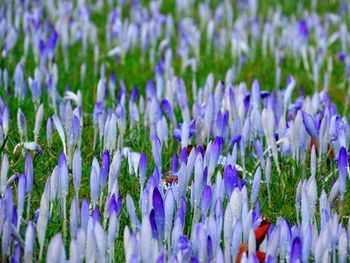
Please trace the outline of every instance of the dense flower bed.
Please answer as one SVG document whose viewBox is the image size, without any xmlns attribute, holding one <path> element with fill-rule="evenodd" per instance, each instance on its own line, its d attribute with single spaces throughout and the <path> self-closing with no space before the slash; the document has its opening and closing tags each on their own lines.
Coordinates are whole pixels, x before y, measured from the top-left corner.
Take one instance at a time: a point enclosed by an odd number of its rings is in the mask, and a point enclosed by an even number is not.
<svg viewBox="0 0 350 263">
<path fill-rule="evenodd" d="M 283 14 L 280 6 L 269 8 L 265 17 L 259 13 L 259 3 L 255 1 L 224 1 L 214 5 L 207 1 L 177 0 L 171 10 L 163 11 L 167 3 L 152 1 L 147 5 L 134 1 L 57 1 L 5 1 L 0 4 L 0 118 L 1 173 L 0 188 L 0 232 L 2 261 L 93 262 L 121 261 L 132 262 L 307 262 L 348 262 L 350 229 L 347 182 L 349 177 L 349 154 L 350 129 L 347 114 L 350 93 L 343 87 L 344 105 L 335 105 L 330 94 L 335 68 L 341 68 L 340 80 L 347 85 L 350 74 L 350 60 L 347 52 L 350 42 L 347 26 L 349 21 L 350 5 L 345 1 L 336 13 L 317 14 L 315 5 L 305 9 L 300 1 L 296 16 Z M 274 82 L 264 86 L 257 78 L 250 84 L 241 80 L 245 63 L 259 62 L 259 58 L 271 58 L 269 70 Z M 288 217 L 274 205 L 292 199 L 292 217 Z M 116 65 L 127 70 L 122 74 L 140 80 L 141 85 L 135 86 L 122 80 Z M 310 88 L 305 92 L 298 81 L 300 70 L 305 73 Z M 285 72 L 285 61 L 291 60 L 297 71 Z M 221 62 L 230 64 L 223 73 L 215 69 Z M 68 75 L 75 79 L 74 86 L 66 85 Z M 284 190 L 293 195 L 282 200 Z M 144 78 L 150 68 L 152 78 Z"/>
</svg>

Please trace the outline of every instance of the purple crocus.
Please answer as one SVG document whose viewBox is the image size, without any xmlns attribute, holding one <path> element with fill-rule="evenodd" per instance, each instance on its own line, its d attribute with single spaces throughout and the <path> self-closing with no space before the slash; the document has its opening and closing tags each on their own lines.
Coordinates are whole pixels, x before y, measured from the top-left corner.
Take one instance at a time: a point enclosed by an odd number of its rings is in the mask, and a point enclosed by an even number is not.
<svg viewBox="0 0 350 263">
<path fill-rule="evenodd" d="M 26 118 L 24 114 L 19 107 L 17 114 L 17 123 L 18 129 L 20 136 L 21 142 L 23 142 L 27 141 L 27 123 Z"/>
<path fill-rule="evenodd" d="M 22 216 L 24 208 L 25 199 L 26 193 L 26 186 L 27 182 L 26 175 L 24 174 L 22 174 L 19 178 L 17 194 L 18 210 L 18 214 L 17 231 L 18 231 L 20 227 Z"/>
<path fill-rule="evenodd" d="M 338 160 L 338 165 L 339 183 L 339 188 L 341 197 L 343 200 L 346 189 L 346 183 L 348 164 L 348 158 L 346 150 L 344 147 L 341 147 L 339 151 Z"/>
<path fill-rule="evenodd" d="M 0 184 L 1 188 L 1 194 L 4 195 L 6 191 L 7 183 L 7 178 L 8 174 L 9 164 L 8 158 L 6 153 L 4 153 L 2 158 L 1 169 L 1 173 L 0 171 L 1 176 L 1 180 Z"/>
<path fill-rule="evenodd" d="M 163 99 L 162 102 L 162 109 L 163 111 L 171 122 L 172 122 L 172 123 L 175 128 L 177 124 L 174 112 L 172 107 L 170 103 L 167 99 Z"/>
<path fill-rule="evenodd" d="M 221 137 L 216 137 L 212 143 L 211 145 L 209 159 L 208 178 L 209 182 L 211 177 L 214 173 L 214 171 L 220 156 L 221 152 L 223 148 L 223 138 Z"/>
<path fill-rule="evenodd" d="M 100 192 L 100 176 L 99 172 L 96 167 L 96 166 L 93 165 L 91 169 L 90 180 L 91 198 L 91 199 L 93 206 L 96 206 Z"/>
<path fill-rule="evenodd" d="M 157 187 L 153 190 L 153 206 L 155 215 L 155 219 L 157 228 L 158 236 L 159 240 L 162 241 L 164 240 L 164 230 L 165 218 L 164 203 L 163 198 Z"/>
<path fill-rule="evenodd" d="M 110 156 L 108 150 L 105 150 L 102 155 L 101 175 L 101 189 L 103 190 L 105 186 L 107 181 L 107 177 L 109 172 L 110 160 Z"/>
<path fill-rule="evenodd" d="M 78 200 L 76 196 L 75 196 L 72 201 L 71 203 L 70 212 L 70 218 L 69 222 L 70 230 L 70 234 L 72 238 L 76 238 L 77 233 L 77 229 L 80 222 L 80 214 Z"/>
<path fill-rule="evenodd" d="M 152 152 L 154 160 L 155 163 L 157 167 L 161 169 L 162 165 L 161 147 L 161 143 L 158 137 L 156 136 L 155 135 L 152 139 Z"/>
<path fill-rule="evenodd" d="M 179 261 L 186 261 L 190 258 L 192 251 L 192 246 L 190 241 L 187 236 L 183 235 L 179 237 L 176 244 L 176 254 Z"/>
<path fill-rule="evenodd" d="M 202 203 L 201 207 L 202 207 L 203 218 L 205 218 L 207 214 L 207 213 L 212 201 L 212 188 L 208 185 L 206 185 L 203 192 L 202 199 Z"/>
<path fill-rule="evenodd" d="M 290 255 L 290 262 L 296 263 L 294 262 L 300 262 L 302 258 L 302 243 L 299 237 L 297 237 L 293 239 Z"/>
<path fill-rule="evenodd" d="M 254 204 L 255 204 L 257 198 L 259 193 L 259 191 L 261 180 L 261 170 L 260 166 L 259 166 L 256 171 L 254 177 L 253 183 L 252 186 L 251 199 L 251 203 Z"/>
<path fill-rule="evenodd" d="M 53 132 L 54 130 L 53 124 L 51 118 L 48 118 L 46 126 L 46 134 L 48 146 L 51 147 L 52 143 Z"/>
<path fill-rule="evenodd" d="M 147 162 L 147 158 L 145 153 L 141 153 L 140 157 L 139 166 L 140 185 L 141 189 L 143 189 L 145 182 L 146 178 Z"/>
<path fill-rule="evenodd" d="M 66 257 L 64 245 L 61 234 L 59 233 L 60 234 L 56 234 L 51 240 L 49 244 L 47 254 L 47 258 L 46 262 L 62 262 L 66 260 Z"/>
<path fill-rule="evenodd" d="M 318 142 L 318 131 L 315 124 L 314 120 L 311 115 L 306 112 L 302 111 L 302 116 L 304 125 L 306 130 L 311 137 L 316 142 Z"/>
<path fill-rule="evenodd" d="M 83 198 L 81 205 L 80 215 L 81 219 L 80 217 L 81 226 L 86 230 L 88 223 L 90 215 L 89 203 L 87 199 L 85 198 Z"/>
<path fill-rule="evenodd" d="M 27 225 L 25 236 L 24 256 L 24 261 L 29 262 L 33 260 L 34 244 L 35 239 L 34 232 L 34 225 L 30 220 Z"/>
<path fill-rule="evenodd" d="M 238 186 L 238 174 L 236 168 L 231 166 L 232 165 L 227 165 L 229 166 L 225 166 L 224 173 L 224 178 L 225 192 L 228 199 L 231 197 L 231 194 L 234 188 Z"/>
<path fill-rule="evenodd" d="M 77 148 L 74 153 L 73 158 L 72 169 L 73 185 L 74 183 L 75 194 L 78 196 L 81 183 L 82 169 L 82 164 L 80 148 Z"/>
</svg>

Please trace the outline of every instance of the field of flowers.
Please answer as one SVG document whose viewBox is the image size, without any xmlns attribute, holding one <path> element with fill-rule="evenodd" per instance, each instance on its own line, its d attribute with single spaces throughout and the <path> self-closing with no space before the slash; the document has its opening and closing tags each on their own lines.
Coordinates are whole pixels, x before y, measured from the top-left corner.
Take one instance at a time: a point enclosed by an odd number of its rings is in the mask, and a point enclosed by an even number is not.
<svg viewBox="0 0 350 263">
<path fill-rule="evenodd" d="M 350 2 L 346 0 L 273 1 L 243 0 L 147 0 L 1 0 L 0 7 L 0 262 L 295 262 L 350 262 L 350 191 L 347 186 L 350 177 L 350 87 Z"/>
</svg>

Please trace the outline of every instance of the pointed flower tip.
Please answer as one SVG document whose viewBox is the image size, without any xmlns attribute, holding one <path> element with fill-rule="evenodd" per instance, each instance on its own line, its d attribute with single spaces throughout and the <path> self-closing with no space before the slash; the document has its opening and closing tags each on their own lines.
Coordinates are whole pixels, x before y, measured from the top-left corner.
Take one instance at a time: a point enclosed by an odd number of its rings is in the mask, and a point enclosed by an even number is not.
<svg viewBox="0 0 350 263">
<path fill-rule="evenodd" d="M 312 139 L 317 140 L 318 138 L 318 131 L 315 124 L 313 117 L 311 115 L 304 111 L 302 111 L 302 117 L 305 128 L 308 133 L 312 138 Z"/>
</svg>

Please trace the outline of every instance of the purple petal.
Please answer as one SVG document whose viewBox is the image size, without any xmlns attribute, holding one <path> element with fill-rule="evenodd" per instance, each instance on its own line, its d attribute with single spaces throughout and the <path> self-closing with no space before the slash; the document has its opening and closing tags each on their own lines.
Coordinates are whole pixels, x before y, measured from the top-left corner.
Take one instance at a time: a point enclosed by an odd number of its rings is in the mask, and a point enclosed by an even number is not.
<svg viewBox="0 0 350 263">
<path fill-rule="evenodd" d="M 152 140 L 152 152 L 155 164 L 156 164 L 160 169 L 162 165 L 161 150 L 161 143 L 158 137 L 156 136 L 154 136 Z"/>
<path fill-rule="evenodd" d="M 158 257 L 155 262 L 158 263 L 165 263 L 166 261 L 165 252 L 164 251 L 160 252 L 160 253 Z"/>
<path fill-rule="evenodd" d="M 216 166 L 220 155 L 223 148 L 223 138 L 221 137 L 216 137 L 213 142 L 211 148 L 210 153 L 210 157 L 209 170 L 208 172 L 210 176 L 213 174 L 215 167 Z"/>
<path fill-rule="evenodd" d="M 147 160 L 146 155 L 145 153 L 141 153 L 140 157 L 139 166 L 140 181 L 142 188 L 145 182 L 146 176 L 147 164 Z"/>
<path fill-rule="evenodd" d="M 11 219 L 12 217 L 12 222 L 15 227 L 17 227 L 18 223 L 18 214 L 16 206 L 13 206 L 12 212 L 12 216 Z"/>
<path fill-rule="evenodd" d="M 213 247 L 212 240 L 210 236 L 211 235 L 208 235 L 207 242 L 207 257 L 209 262 L 212 261 L 213 255 Z"/>
<path fill-rule="evenodd" d="M 302 243 L 299 237 L 296 237 L 293 241 L 290 254 L 290 261 L 291 263 L 300 262 L 302 258 Z"/>
<path fill-rule="evenodd" d="M 35 240 L 34 225 L 30 220 L 27 225 L 25 236 L 24 255 L 25 259 L 29 259 L 27 260 L 33 259 L 34 243 Z"/>
<path fill-rule="evenodd" d="M 179 237 L 176 243 L 176 250 L 177 254 L 181 253 L 181 258 L 183 259 L 187 259 L 191 256 L 192 250 L 192 246 L 190 241 L 187 236 L 184 235 Z"/>
<path fill-rule="evenodd" d="M 18 243 L 17 243 L 14 250 L 11 260 L 11 263 L 19 263 L 21 262 L 20 258 L 21 260 L 21 245 Z"/>
<path fill-rule="evenodd" d="M 256 173 L 255 173 L 252 187 L 251 198 L 251 203 L 254 204 L 255 204 L 256 201 L 259 193 L 259 191 L 261 180 L 261 170 L 260 165 L 257 169 Z"/>
<path fill-rule="evenodd" d="M 165 213 L 164 208 L 164 204 L 163 199 L 158 189 L 159 188 L 155 188 L 153 192 L 153 205 L 154 209 L 155 217 L 156 222 L 159 236 L 160 240 L 163 240 L 164 232 Z"/>
<path fill-rule="evenodd" d="M 185 147 L 183 148 L 182 149 L 180 156 L 180 162 L 185 163 L 186 163 L 187 159 L 187 151 Z"/>
<path fill-rule="evenodd" d="M 22 174 L 19 179 L 17 194 L 18 195 L 17 199 L 19 212 L 19 220 L 21 220 L 22 215 L 24 207 L 26 192 L 26 175 L 24 174 Z M 20 222 L 18 222 L 18 225 L 20 225 Z"/>
<path fill-rule="evenodd" d="M 175 114 L 174 113 L 173 109 L 171 105 L 167 99 L 163 99 L 162 102 L 162 109 L 163 111 L 171 122 L 174 124 L 176 124 Z"/>
<path fill-rule="evenodd" d="M 207 184 L 203 192 L 202 201 L 202 209 L 204 216 L 206 215 L 209 207 L 211 203 L 212 195 L 212 191 L 210 186 L 208 185 Z"/>
<path fill-rule="evenodd" d="M 68 168 L 65 154 L 62 152 L 61 151 L 59 158 L 58 164 L 60 177 L 61 187 L 62 194 L 65 196 L 68 194 L 69 182 L 68 172 Z"/>
<path fill-rule="evenodd" d="M 75 195 L 71 203 L 70 214 L 70 222 L 69 220 L 70 232 L 71 235 L 74 239 L 76 236 L 77 230 L 79 222 L 79 207 L 78 200 L 76 196 Z"/>
<path fill-rule="evenodd" d="M 345 147 L 341 147 L 339 151 L 338 160 L 338 167 L 339 175 L 346 178 L 347 175 L 348 159 L 347 151 L 346 151 Z"/>
<path fill-rule="evenodd" d="M 87 199 L 85 197 L 82 201 L 81 208 L 81 225 L 85 228 L 87 227 L 90 215 L 89 204 Z"/>
<path fill-rule="evenodd" d="M 106 183 L 109 171 L 110 161 L 110 156 L 108 150 L 105 150 L 102 155 L 101 175 L 101 182 L 102 190 L 103 190 Z"/>
<path fill-rule="evenodd" d="M 154 209 L 152 209 L 149 217 L 150 222 L 152 231 L 152 237 L 155 239 L 159 238 L 158 237 L 158 231 L 157 224 L 156 222 Z"/>
<path fill-rule="evenodd" d="M 93 211 L 92 217 L 94 222 L 100 222 L 101 217 L 100 214 L 98 207 L 95 207 L 95 209 Z"/>
<path fill-rule="evenodd" d="M 260 141 L 259 140 L 255 140 L 254 143 L 255 148 L 258 158 L 260 162 L 263 167 L 265 166 L 264 158 L 264 154 L 262 145 Z"/>
<path fill-rule="evenodd" d="M 77 194 L 81 184 L 82 168 L 82 164 L 80 148 L 77 148 L 74 153 L 73 157 L 72 172 L 73 178 L 73 182 L 76 193 Z"/>
<path fill-rule="evenodd" d="M 343 197 L 345 193 L 346 189 L 347 168 L 348 166 L 348 158 L 346 149 L 343 147 L 342 146 L 340 150 L 339 151 L 338 160 L 338 164 L 339 182 L 339 188 L 341 196 Z"/>
<path fill-rule="evenodd" d="M 91 171 L 90 178 L 90 182 L 91 200 L 93 204 L 95 204 L 97 203 L 100 192 L 100 181 L 99 174 L 96 167 L 93 164 Z"/>
<path fill-rule="evenodd" d="M 25 173 L 27 177 L 27 191 L 29 195 L 32 191 L 33 185 L 33 162 L 32 158 L 30 154 L 28 154 L 26 155 L 25 166 Z"/>
<path fill-rule="evenodd" d="M 230 165 L 229 165 L 225 167 L 224 172 L 224 178 L 225 192 L 227 196 L 228 200 L 231 196 L 231 194 L 234 188 L 238 186 L 238 174 L 236 169 Z"/>
<path fill-rule="evenodd" d="M 315 123 L 311 115 L 303 111 L 302 112 L 302 117 L 305 128 L 308 133 L 313 139 L 317 140 L 318 138 L 318 131 L 315 125 Z"/>
<path fill-rule="evenodd" d="M 173 156 L 172 161 L 172 167 L 171 165 L 172 169 L 171 170 L 174 175 L 178 170 L 178 157 L 176 152 Z"/>
</svg>

